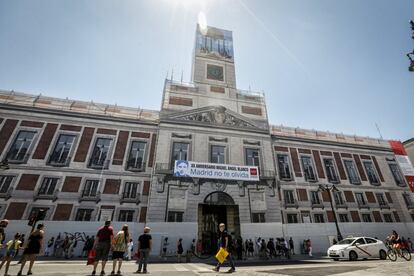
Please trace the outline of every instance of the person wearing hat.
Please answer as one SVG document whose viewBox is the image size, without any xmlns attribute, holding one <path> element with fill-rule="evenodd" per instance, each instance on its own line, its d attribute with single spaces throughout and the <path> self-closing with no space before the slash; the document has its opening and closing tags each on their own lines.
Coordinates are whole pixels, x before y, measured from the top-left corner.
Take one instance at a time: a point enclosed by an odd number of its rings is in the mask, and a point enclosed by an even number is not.
<svg viewBox="0 0 414 276">
<path fill-rule="evenodd" d="M 143 273 L 148 273 L 147 268 L 147 263 L 149 254 L 152 248 L 152 238 L 150 234 L 149 233 L 151 229 L 149 227 L 145 227 L 144 229 L 144 233 L 138 237 L 138 250 L 140 255 L 139 256 L 139 264 L 138 269 L 135 273 L 141 273 L 141 269 L 143 268 Z"/>
</svg>

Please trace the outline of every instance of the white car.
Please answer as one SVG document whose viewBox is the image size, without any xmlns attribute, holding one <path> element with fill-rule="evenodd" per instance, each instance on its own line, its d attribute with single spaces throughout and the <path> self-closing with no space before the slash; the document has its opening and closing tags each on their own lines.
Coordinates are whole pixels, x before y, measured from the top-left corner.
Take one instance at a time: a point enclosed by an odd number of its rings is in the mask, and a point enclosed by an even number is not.
<svg viewBox="0 0 414 276">
<path fill-rule="evenodd" d="M 342 240 L 336 244 L 330 247 L 327 251 L 328 257 L 329 257 L 336 261 L 340 259 L 348 259 L 352 261 L 359 259 L 376 258 L 383 259 L 387 259 L 387 248 L 382 241 L 373 238 L 367 237 L 355 237 L 351 238 L 347 238 Z"/>
</svg>

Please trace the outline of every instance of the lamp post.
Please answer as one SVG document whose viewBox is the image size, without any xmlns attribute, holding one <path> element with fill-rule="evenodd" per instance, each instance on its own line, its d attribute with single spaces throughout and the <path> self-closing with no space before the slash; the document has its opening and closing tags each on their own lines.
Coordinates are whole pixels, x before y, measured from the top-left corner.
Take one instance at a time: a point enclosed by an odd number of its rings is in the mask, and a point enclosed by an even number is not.
<svg viewBox="0 0 414 276">
<path fill-rule="evenodd" d="M 414 72 L 414 58 L 413 60 L 414 54 L 414 49 L 412 52 L 408 53 L 407 52 L 407 57 L 408 57 L 410 61 L 410 65 L 408 69 L 409 71 Z M 414 41 L 414 22 L 413 20 L 409 20 L 411 21 L 409 22 L 411 27 L 412 33 L 412 38 Z"/>
<path fill-rule="evenodd" d="M 336 226 L 338 242 L 342 240 L 343 238 L 341 233 L 339 227 L 335 210 L 333 204 L 331 193 L 331 191 L 335 192 L 339 191 L 338 190 L 335 185 L 330 185 L 326 184 L 324 185 L 320 184 L 318 190 L 322 192 L 327 192 L 328 194 L 330 203 L 334 218 L 335 226 Z"/>
</svg>

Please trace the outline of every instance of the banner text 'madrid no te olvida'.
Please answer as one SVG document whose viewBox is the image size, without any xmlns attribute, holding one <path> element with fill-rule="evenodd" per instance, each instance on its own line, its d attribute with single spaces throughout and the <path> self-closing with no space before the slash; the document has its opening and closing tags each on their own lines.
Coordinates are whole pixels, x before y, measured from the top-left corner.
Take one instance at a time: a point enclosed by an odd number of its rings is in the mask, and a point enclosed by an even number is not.
<svg viewBox="0 0 414 276">
<path fill-rule="evenodd" d="M 243 166 L 223 164 L 205 163 L 189 161 L 181 160 L 176 160 L 174 168 L 174 175 L 180 177 L 207 178 L 215 179 L 232 180 L 259 181 L 259 171 L 257 166 Z"/>
</svg>

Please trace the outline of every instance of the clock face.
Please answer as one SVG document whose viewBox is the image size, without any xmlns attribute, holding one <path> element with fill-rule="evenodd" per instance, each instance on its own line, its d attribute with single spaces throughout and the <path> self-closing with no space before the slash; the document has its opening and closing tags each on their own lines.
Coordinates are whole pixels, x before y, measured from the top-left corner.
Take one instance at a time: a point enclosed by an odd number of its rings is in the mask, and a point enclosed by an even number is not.
<svg viewBox="0 0 414 276">
<path fill-rule="evenodd" d="M 221 81 L 224 81 L 223 68 L 224 67 L 220 66 L 208 64 L 207 67 L 207 78 L 209 79 Z"/>
</svg>

